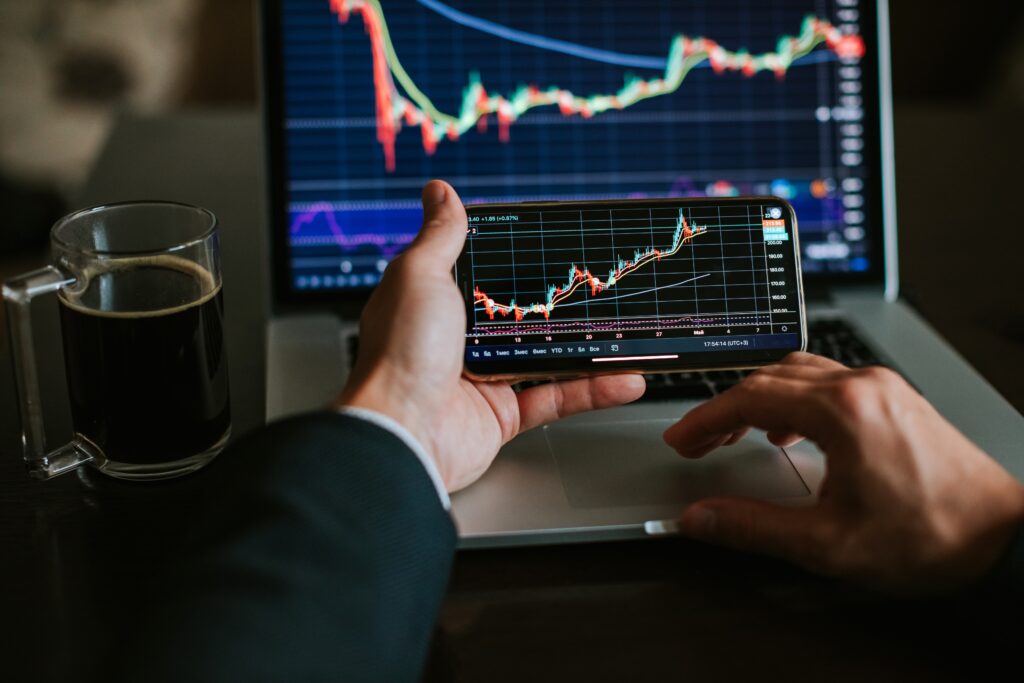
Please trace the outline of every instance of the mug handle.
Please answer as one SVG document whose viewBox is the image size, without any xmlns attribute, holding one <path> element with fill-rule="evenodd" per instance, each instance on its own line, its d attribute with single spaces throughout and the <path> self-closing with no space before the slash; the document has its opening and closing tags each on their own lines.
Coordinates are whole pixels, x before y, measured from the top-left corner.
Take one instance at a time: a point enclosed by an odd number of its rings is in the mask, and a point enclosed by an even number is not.
<svg viewBox="0 0 1024 683">
<path fill-rule="evenodd" d="M 30 476 L 37 479 L 48 479 L 75 469 L 83 464 L 100 460 L 102 456 L 98 448 L 77 432 L 71 441 L 51 451 L 46 451 L 44 423 L 30 312 L 32 300 L 39 295 L 53 293 L 76 282 L 75 278 L 52 266 L 47 266 L 3 283 L 2 296 L 6 303 L 11 337 L 12 353 L 21 417 L 23 456 Z"/>
</svg>

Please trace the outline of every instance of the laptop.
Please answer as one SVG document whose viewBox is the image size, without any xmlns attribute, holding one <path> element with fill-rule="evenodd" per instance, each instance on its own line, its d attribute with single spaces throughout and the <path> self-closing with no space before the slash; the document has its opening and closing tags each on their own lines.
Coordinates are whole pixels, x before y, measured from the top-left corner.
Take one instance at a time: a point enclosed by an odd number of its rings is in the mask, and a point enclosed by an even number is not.
<svg viewBox="0 0 1024 683">
<path fill-rule="evenodd" d="M 267 420 L 323 406 L 339 392 L 358 349 L 358 313 L 391 259 L 413 239 L 421 219 L 419 188 L 433 176 L 450 181 L 466 203 L 631 197 L 778 195 L 793 204 L 799 218 L 810 349 L 856 367 L 882 363 L 900 372 L 958 427 L 1017 476 L 1024 477 L 1024 420 L 899 298 L 887 2 L 859 0 L 608 1 L 268 0 L 262 6 L 265 123 L 268 148 L 273 311 L 267 332 Z M 651 375 L 646 396 L 635 404 L 579 416 L 522 435 L 507 445 L 481 480 L 453 496 L 453 513 L 465 548 L 632 538 L 664 534 L 686 504 L 708 496 L 741 494 L 791 505 L 812 504 L 825 472 L 824 458 L 811 443 L 779 449 L 757 434 L 698 461 L 684 461 L 662 443 L 661 432 L 689 409 L 743 379 L 740 371 Z M 531 106 L 530 92 L 554 86 L 585 99 L 613 96 L 641 82 L 652 86 L 649 95 L 595 113 L 581 107 Z M 504 105 L 489 113 L 475 101 L 481 91 L 500 95 Z"/>
</svg>

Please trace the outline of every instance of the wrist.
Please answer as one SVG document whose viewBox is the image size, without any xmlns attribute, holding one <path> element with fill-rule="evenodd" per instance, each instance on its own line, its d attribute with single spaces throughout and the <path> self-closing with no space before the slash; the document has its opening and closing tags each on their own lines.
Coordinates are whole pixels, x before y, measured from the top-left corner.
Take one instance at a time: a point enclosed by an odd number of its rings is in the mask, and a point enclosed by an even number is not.
<svg viewBox="0 0 1024 683">
<path fill-rule="evenodd" d="M 381 375 L 348 385 L 332 405 L 337 409 L 344 408 L 354 408 L 371 411 L 384 416 L 398 424 L 417 442 L 436 467 L 446 487 L 449 481 L 448 473 L 442 469 L 429 428 L 429 421 L 423 414 L 419 402 L 409 399 L 410 392 L 403 390 L 402 382 Z"/>
<path fill-rule="evenodd" d="M 997 569 L 1001 560 L 1024 524 L 1024 486 L 1006 474 L 1007 481 L 1001 491 L 991 491 L 986 504 L 990 511 L 986 519 L 963 534 L 964 541 L 958 549 L 959 561 L 950 562 L 952 566 L 960 570 L 962 574 L 960 583 L 969 584 L 988 577 Z"/>
</svg>

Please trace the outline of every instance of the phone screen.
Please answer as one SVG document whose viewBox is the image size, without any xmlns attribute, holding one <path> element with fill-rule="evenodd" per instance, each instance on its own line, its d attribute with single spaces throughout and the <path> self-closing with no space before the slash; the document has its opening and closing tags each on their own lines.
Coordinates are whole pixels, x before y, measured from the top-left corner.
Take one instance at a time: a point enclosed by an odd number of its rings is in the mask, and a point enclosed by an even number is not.
<svg viewBox="0 0 1024 683">
<path fill-rule="evenodd" d="M 628 370 L 657 371 L 755 366 L 770 363 L 806 345 L 795 214 L 786 201 L 772 197 L 723 198 L 467 205 L 468 236 L 454 271 L 465 300 L 467 314 L 465 364 L 470 375 L 486 377 L 554 376 Z"/>
</svg>

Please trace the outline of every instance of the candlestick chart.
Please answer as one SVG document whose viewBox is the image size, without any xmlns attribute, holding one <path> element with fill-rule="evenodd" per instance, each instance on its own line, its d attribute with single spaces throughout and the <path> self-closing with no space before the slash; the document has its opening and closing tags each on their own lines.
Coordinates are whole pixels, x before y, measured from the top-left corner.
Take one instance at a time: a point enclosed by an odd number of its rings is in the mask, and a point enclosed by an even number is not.
<svg viewBox="0 0 1024 683">
<path fill-rule="evenodd" d="M 676 255 L 684 245 L 696 236 L 706 232 L 706 227 L 689 225 L 680 208 L 669 249 L 663 250 L 650 245 L 646 250 L 635 249 L 631 261 L 619 257 L 605 280 L 591 273 L 589 268 L 572 263 L 569 268 L 568 282 L 561 286 L 552 284 L 548 288 L 545 302 L 521 307 L 513 300 L 507 304 L 497 303 L 477 286 L 474 291 L 474 302 L 481 304 L 490 320 L 494 320 L 496 312 L 502 316 L 512 316 L 516 322 L 521 321 L 527 313 L 540 314 L 547 320 L 557 305 L 571 298 L 578 289 L 590 289 L 590 295 L 594 296 L 613 287 L 625 277 L 650 263 Z"/>
<path fill-rule="evenodd" d="M 403 124 L 420 127 L 423 152 L 432 155 L 441 139 L 457 140 L 474 127 L 485 133 L 490 115 L 496 115 L 501 143 L 510 141 L 510 125 L 533 108 L 556 106 L 561 115 L 588 118 L 612 110 L 623 110 L 639 102 L 676 92 L 692 69 L 707 61 L 716 74 L 737 70 L 748 78 L 767 70 L 781 80 L 793 63 L 822 44 L 840 57 L 859 59 L 864 55 L 864 44 L 859 35 L 844 35 L 829 22 L 810 15 L 804 18 L 799 35 L 779 37 L 776 51 L 755 55 L 746 50 L 730 51 L 712 39 L 679 34 L 672 39 L 662 75 L 648 79 L 630 75 L 616 92 L 581 96 L 557 86 L 521 85 L 510 95 L 489 93 L 477 72 L 471 72 L 463 93 L 458 115 L 443 113 L 420 89 L 402 65 L 391 38 L 380 0 L 328 0 L 332 10 L 344 25 L 354 13 L 360 16 L 371 44 L 376 114 L 377 139 L 383 148 L 385 168 L 389 171 L 396 170 L 395 139 Z M 425 0 L 424 4 L 450 9 L 435 0 Z"/>
<path fill-rule="evenodd" d="M 761 215 L 766 208 L 759 203 L 678 207 L 617 205 L 608 209 L 583 208 L 577 211 L 556 207 L 541 209 L 529 204 L 519 211 L 506 204 L 504 215 L 471 208 L 466 251 L 458 267 L 469 270 L 467 304 L 473 332 L 481 336 L 599 332 L 603 334 L 739 326 L 767 326 L 785 319 L 772 304 L 770 268 L 779 265 L 769 253 L 773 248 L 783 255 L 787 248 L 767 246 Z"/>
<path fill-rule="evenodd" d="M 378 281 L 387 263 L 413 240 L 422 219 L 418 191 L 433 176 L 449 180 L 465 203 L 541 200 L 720 196 L 777 194 L 789 200 L 801 215 L 806 270 L 862 264 L 871 246 L 863 231 L 842 232 L 855 222 L 863 185 L 863 109 L 857 102 L 861 64 L 870 46 L 850 12 L 861 11 L 859 0 L 631 0 L 529 0 L 482 2 L 463 0 L 280 0 L 284 225 L 294 288 L 369 287 Z M 548 305 L 545 294 L 527 304 Z M 524 310 L 525 321 L 544 314 Z"/>
</svg>

